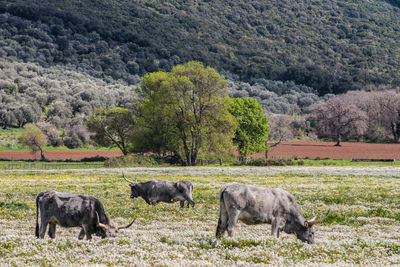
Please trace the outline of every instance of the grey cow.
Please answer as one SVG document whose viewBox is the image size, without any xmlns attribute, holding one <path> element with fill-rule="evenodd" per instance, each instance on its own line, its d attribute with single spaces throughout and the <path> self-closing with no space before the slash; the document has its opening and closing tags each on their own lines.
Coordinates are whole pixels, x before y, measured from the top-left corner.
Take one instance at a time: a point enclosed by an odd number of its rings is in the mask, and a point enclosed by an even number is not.
<svg viewBox="0 0 400 267">
<path fill-rule="evenodd" d="M 180 205 L 183 209 L 184 205 L 184 202 L 187 201 L 187 207 L 189 207 L 189 203 L 193 207 L 196 205 L 192 198 L 193 184 L 189 181 L 184 180 L 176 181 L 154 180 L 142 183 L 138 183 L 127 179 L 123 173 L 124 179 L 130 183 L 131 193 L 130 197 L 133 198 L 141 197 L 145 200 L 147 204 L 154 205 L 160 202 L 165 202 L 169 203 L 177 201 L 180 201 Z"/>
<path fill-rule="evenodd" d="M 240 220 L 248 225 L 263 224 L 272 224 L 271 234 L 276 237 L 279 237 L 279 233 L 283 231 L 287 233 L 294 233 L 302 241 L 310 244 L 314 244 L 314 232 L 313 225 L 322 221 L 324 219 L 316 220 L 316 216 L 309 221 L 305 220 L 293 196 L 287 192 L 279 188 L 264 188 L 235 183 L 231 183 L 223 186 L 220 192 L 220 212 L 216 234 L 217 238 L 222 236 L 227 229 L 229 237 L 231 236 L 238 220 Z M 329 214 L 329 210 L 325 217 Z"/>
<path fill-rule="evenodd" d="M 111 226 L 109 218 L 105 212 L 104 207 L 100 200 L 92 196 L 82 195 L 52 191 L 43 191 L 38 194 L 36 198 L 36 221 L 35 236 L 39 238 L 44 238 L 47 226 L 49 223 L 49 229 L 48 234 L 50 238 L 55 238 L 56 226 L 57 224 L 63 227 L 80 227 L 82 228 L 77 239 L 83 239 L 85 235 L 88 240 L 92 238 L 92 234 L 95 234 L 104 238 L 108 236 L 115 236 L 118 230 L 130 227 L 136 219 L 126 226 L 120 227 Z M 39 228 L 38 219 L 40 210 L 41 218 L 40 231 Z"/>
</svg>

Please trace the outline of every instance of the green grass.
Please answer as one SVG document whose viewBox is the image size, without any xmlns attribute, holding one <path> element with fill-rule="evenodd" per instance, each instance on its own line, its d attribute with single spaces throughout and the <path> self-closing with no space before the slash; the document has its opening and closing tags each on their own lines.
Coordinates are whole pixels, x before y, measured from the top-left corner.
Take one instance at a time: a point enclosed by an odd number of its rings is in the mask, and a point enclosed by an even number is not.
<svg viewBox="0 0 400 267">
<path fill-rule="evenodd" d="M 109 168 L 109 166 L 105 166 L 103 162 L 52 162 L 30 161 L 0 161 L 0 169 L 26 169 L 30 170 L 39 169 L 79 169 L 102 168 Z M 350 160 L 337 160 L 331 159 L 323 160 L 299 159 L 294 161 L 294 166 L 307 167 L 330 167 L 349 166 L 358 167 L 367 166 L 374 167 L 378 166 L 385 167 L 396 167 L 400 166 L 400 160 L 393 162 L 354 162 Z M 226 162 L 222 165 L 226 167 L 232 166 L 239 167 Z M 217 164 L 210 164 L 206 166 L 213 167 L 217 167 L 221 165 Z M 233 181 L 230 177 L 224 178 L 226 182 Z M 130 167 L 136 167 L 139 165 L 133 165 Z M 337 200 L 332 200 L 330 201 L 334 202 Z M 104 147 L 103 150 L 107 150 Z M 341 201 L 346 201 L 344 200 L 338 200 Z M 328 202 L 330 200 L 325 200 Z"/>
<path fill-rule="evenodd" d="M 0 170 L 12 170 L 16 169 L 23 170 L 44 170 L 65 169 L 85 169 L 100 168 L 104 168 L 104 162 L 52 162 L 30 161 L 0 161 Z"/>
<path fill-rule="evenodd" d="M 381 162 L 377 161 L 373 162 L 361 162 L 353 161 L 350 159 L 296 159 L 295 161 L 298 166 L 298 162 L 304 162 L 304 166 L 400 166 L 400 160 L 396 160 L 393 162 Z"/>
<path fill-rule="evenodd" d="M 179 208 L 179 203 L 163 203 L 153 206 L 147 205 L 143 199 L 129 199 L 130 189 L 117 170 L 94 171 L 34 171 L 22 172 L 0 171 L 0 215 L 2 227 L 0 234 L 0 265 L 17 265 L 21 262 L 27 265 L 68 265 L 73 264 L 128 265 L 134 262 L 141 265 L 250 265 L 258 264 L 287 265 L 352 265 L 399 264 L 400 230 L 400 179 L 387 176 L 357 175 L 364 167 L 354 167 L 354 175 L 328 175 L 315 172 L 303 175 L 278 173 L 260 172 L 261 168 L 225 168 L 223 173 L 208 173 L 217 168 L 205 167 L 201 168 L 153 168 L 150 176 L 147 169 L 126 169 L 128 178 L 134 176 L 140 182 L 156 179 L 178 180 L 182 179 L 191 180 L 195 187 L 193 197 L 196 204 L 195 208 Z M 325 214 L 329 208 L 330 213 L 324 222 L 315 226 L 316 245 L 311 246 L 298 241 L 295 236 L 284 233 L 277 239 L 270 236 L 270 225 L 247 226 L 239 222 L 232 237 L 225 236 L 219 240 L 214 237 L 219 211 L 219 191 L 222 185 L 232 181 L 262 186 L 282 187 L 294 195 L 306 219 Z M 116 238 L 101 239 L 95 236 L 91 241 L 77 241 L 78 228 L 57 228 L 56 239 L 52 240 L 46 236 L 44 240 L 37 240 L 33 234 L 35 223 L 35 196 L 42 190 L 53 190 L 93 195 L 100 199 L 114 224 L 123 225 L 136 216 L 136 221 L 130 229 L 121 230 Z"/>
</svg>

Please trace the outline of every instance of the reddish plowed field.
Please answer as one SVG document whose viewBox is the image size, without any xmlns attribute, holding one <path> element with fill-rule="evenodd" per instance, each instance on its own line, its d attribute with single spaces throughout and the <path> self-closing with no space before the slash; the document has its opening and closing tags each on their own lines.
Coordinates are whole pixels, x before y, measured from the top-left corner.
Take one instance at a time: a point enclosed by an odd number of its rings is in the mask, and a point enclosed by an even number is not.
<svg viewBox="0 0 400 267">
<path fill-rule="evenodd" d="M 313 158 L 350 159 L 393 159 L 400 160 L 400 144 L 379 144 L 353 143 L 343 142 L 341 147 L 335 147 L 333 142 L 320 142 L 298 141 L 293 141 L 291 142 L 285 142 L 273 148 L 269 153 L 269 157 L 284 158 L 298 157 L 301 158 Z M 83 158 L 89 158 L 97 156 L 108 157 L 114 157 L 123 155 L 120 151 L 47 151 L 45 155 L 50 160 L 65 160 L 70 159 L 75 160 L 79 160 Z M 0 152 L 0 159 L 15 160 L 19 160 L 40 159 L 40 153 L 33 154 L 27 150 L 23 152 Z M 264 153 L 253 154 L 253 157 L 264 157 Z"/>
<path fill-rule="evenodd" d="M 303 158 L 308 157 L 314 159 L 317 157 L 321 158 L 340 159 L 393 159 L 400 160 L 400 144 L 381 144 L 357 143 L 343 142 L 341 147 L 334 146 L 335 142 L 320 142 L 298 141 L 294 141 L 292 142 L 285 142 L 273 148 L 269 153 L 269 157 L 286 158 L 296 157 Z M 264 153 L 259 153 L 252 156 L 259 157 L 264 156 Z"/>
<path fill-rule="evenodd" d="M 45 155 L 48 160 L 69 160 L 67 159 L 76 160 L 80 160 L 84 158 L 90 158 L 98 156 L 105 157 L 113 157 L 120 156 L 123 154 L 119 151 L 45 151 Z M 40 153 L 38 152 L 34 154 L 28 151 L 20 151 L 16 152 L 0 152 L 0 159 L 15 160 L 25 160 L 40 159 Z"/>
</svg>

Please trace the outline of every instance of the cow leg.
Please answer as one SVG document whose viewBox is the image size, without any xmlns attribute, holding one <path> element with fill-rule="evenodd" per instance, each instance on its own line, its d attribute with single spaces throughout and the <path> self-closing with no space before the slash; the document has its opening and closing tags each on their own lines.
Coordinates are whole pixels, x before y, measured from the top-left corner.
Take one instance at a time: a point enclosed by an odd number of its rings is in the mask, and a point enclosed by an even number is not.
<svg viewBox="0 0 400 267">
<path fill-rule="evenodd" d="M 86 237 L 87 240 L 91 240 L 92 238 L 91 234 L 89 230 L 89 226 L 87 225 L 83 225 L 83 227 Z"/>
<path fill-rule="evenodd" d="M 223 235 L 227 228 L 228 222 L 228 215 L 225 209 L 220 211 L 220 216 L 219 216 L 217 228 L 216 235 L 217 238 L 221 237 Z"/>
<path fill-rule="evenodd" d="M 189 207 L 189 203 L 193 208 L 195 205 L 195 203 L 192 198 L 191 193 L 190 195 L 188 194 L 184 194 L 183 196 L 187 202 L 188 202 L 187 207 Z"/>
<path fill-rule="evenodd" d="M 277 238 L 279 238 L 279 235 L 280 233 L 283 229 L 286 221 L 283 219 L 278 218 L 274 218 L 272 221 L 271 235 Z"/>
<path fill-rule="evenodd" d="M 84 238 L 85 234 L 85 230 L 82 228 L 78 236 L 78 239 L 81 240 Z"/>
<path fill-rule="evenodd" d="M 232 208 L 231 208 L 229 213 L 228 226 L 227 230 L 230 237 L 233 235 L 233 231 L 235 227 L 239 217 L 240 211 L 236 209 Z"/>
<path fill-rule="evenodd" d="M 278 224 L 277 219 L 275 218 L 272 220 L 271 227 L 272 225 L 271 230 L 271 235 L 278 238 L 279 237 Z"/>
<path fill-rule="evenodd" d="M 187 207 L 189 207 L 189 203 L 193 208 L 195 206 L 195 202 L 191 199 L 187 201 L 189 202 L 188 203 Z"/>
<path fill-rule="evenodd" d="M 49 223 L 49 227 L 48 236 L 53 239 L 55 238 L 56 226 L 56 224 L 54 223 Z"/>
<path fill-rule="evenodd" d="M 43 217 L 41 219 L 41 223 L 39 233 L 39 238 L 43 239 L 44 238 L 47 226 L 48 222 L 49 223 L 47 219 Z"/>
<path fill-rule="evenodd" d="M 183 208 L 184 208 L 184 201 L 181 200 L 180 203 L 180 207 Z"/>
</svg>

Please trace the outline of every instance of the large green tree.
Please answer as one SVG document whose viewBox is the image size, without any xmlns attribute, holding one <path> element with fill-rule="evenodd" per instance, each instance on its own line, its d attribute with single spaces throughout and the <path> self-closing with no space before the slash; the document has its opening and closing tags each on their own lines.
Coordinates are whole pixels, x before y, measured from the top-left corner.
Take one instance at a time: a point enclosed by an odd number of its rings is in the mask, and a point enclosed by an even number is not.
<svg viewBox="0 0 400 267">
<path fill-rule="evenodd" d="M 46 145 L 47 147 L 47 138 L 45 134 L 36 126 L 32 124 L 26 124 L 24 128 L 24 130 L 21 136 L 20 137 L 20 142 L 25 145 L 29 146 L 32 150 L 32 152 L 40 151 L 41 156 L 41 160 L 44 161 L 46 160 L 45 155 L 45 151 L 44 149 Z"/>
<path fill-rule="evenodd" d="M 233 98 L 230 103 L 229 112 L 235 117 L 238 122 L 234 138 L 234 143 L 238 146 L 241 162 L 244 162 L 249 154 L 257 152 L 264 152 L 268 150 L 268 146 L 265 144 L 267 140 L 269 131 L 268 118 L 263 112 L 261 105 L 253 98 Z"/>
<path fill-rule="evenodd" d="M 92 137 L 95 142 L 100 145 L 109 147 L 110 146 L 117 146 L 121 150 L 124 155 L 128 154 L 129 137 L 132 133 L 132 129 L 135 123 L 133 112 L 129 109 L 117 107 L 108 110 L 104 108 L 99 108 L 95 110 L 92 116 L 87 119 L 86 123 L 89 130 L 95 134 Z"/>
<path fill-rule="evenodd" d="M 142 80 L 142 85 L 139 93 L 144 99 L 139 108 L 139 119 L 133 136 L 138 140 L 133 142 L 135 150 L 147 149 L 156 152 L 163 152 L 168 151 L 173 152 L 185 159 L 187 165 L 196 165 L 197 157 L 200 152 L 215 151 L 213 152 L 229 151 L 232 146 L 232 138 L 235 127 L 235 120 L 228 111 L 229 101 L 227 85 L 225 80 L 212 67 L 206 67 L 200 62 L 193 61 L 183 65 L 177 65 L 169 73 L 163 72 L 151 73 L 144 76 Z M 143 144 L 150 144 L 144 148 Z"/>
</svg>

